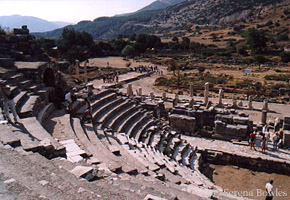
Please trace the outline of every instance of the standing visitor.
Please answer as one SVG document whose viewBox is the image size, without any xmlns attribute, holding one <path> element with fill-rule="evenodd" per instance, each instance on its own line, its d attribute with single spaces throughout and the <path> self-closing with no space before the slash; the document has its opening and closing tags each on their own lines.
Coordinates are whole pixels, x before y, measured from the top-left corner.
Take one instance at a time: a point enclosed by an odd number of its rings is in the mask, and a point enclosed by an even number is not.
<svg viewBox="0 0 290 200">
<path fill-rule="evenodd" d="M 65 95 L 65 100 L 66 100 L 68 104 L 67 109 L 70 114 L 72 113 L 72 95 L 70 91 L 67 91 Z"/>
<path fill-rule="evenodd" d="M 265 153 L 266 145 L 267 140 L 265 135 L 263 135 L 262 138 L 262 153 Z"/>
<path fill-rule="evenodd" d="M 255 147 L 256 136 L 256 132 L 254 132 L 250 134 L 250 147 L 251 151 L 252 149 L 256 150 Z"/>
<path fill-rule="evenodd" d="M 276 150 L 278 149 L 278 145 L 279 139 L 278 133 L 276 132 L 273 138 L 273 149 Z"/>
<path fill-rule="evenodd" d="M 3 96 L 4 101 L 3 103 L 4 111 L 9 123 L 11 123 L 12 122 L 10 116 L 9 109 L 9 107 L 12 112 L 14 117 L 15 124 L 16 123 L 18 123 L 17 118 L 17 112 L 16 112 L 14 100 L 13 101 L 14 96 L 12 92 L 10 87 L 4 84 L 3 80 L 1 83 L 0 81 L 0 86 Z"/>
<path fill-rule="evenodd" d="M 84 117 L 83 115 L 82 121 L 84 121 L 88 120 L 88 116 L 89 116 L 91 121 L 93 120 L 92 111 L 92 107 L 90 102 L 88 98 L 85 98 L 84 101 L 85 101 L 86 111 L 84 113 Z"/>
<path fill-rule="evenodd" d="M 274 195 L 273 190 L 273 182 L 274 182 L 271 178 L 268 183 L 267 183 L 265 187 L 267 194 L 266 195 L 266 199 L 264 200 L 272 200 Z"/>
</svg>

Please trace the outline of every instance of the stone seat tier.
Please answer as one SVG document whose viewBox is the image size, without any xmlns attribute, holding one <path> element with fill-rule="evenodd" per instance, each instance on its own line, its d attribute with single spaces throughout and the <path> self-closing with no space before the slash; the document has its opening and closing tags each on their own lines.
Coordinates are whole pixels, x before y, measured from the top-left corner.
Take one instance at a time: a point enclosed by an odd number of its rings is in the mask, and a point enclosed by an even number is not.
<svg viewBox="0 0 290 200">
<path fill-rule="evenodd" d="M 33 80 L 23 80 L 19 82 L 17 82 L 17 85 L 21 88 L 25 89 L 31 85 L 32 81 Z"/>
<path fill-rule="evenodd" d="M 121 98 L 118 98 L 110 102 L 106 102 L 106 104 L 102 104 L 104 105 L 98 109 L 97 112 L 95 112 L 93 116 L 94 118 L 94 122 L 102 123 L 102 121 L 106 115 L 110 113 L 114 108 L 126 102 L 125 101 L 125 100 Z"/>
<path fill-rule="evenodd" d="M 112 129 L 112 130 L 116 132 L 122 123 L 131 115 L 136 112 L 140 109 L 141 109 L 141 106 L 132 105 L 132 107 L 129 107 L 126 109 L 119 115 L 109 123 L 108 127 Z"/>
<path fill-rule="evenodd" d="M 15 81 L 16 82 L 24 78 L 24 74 L 20 73 L 16 73 L 18 74 L 12 74 L 11 76 L 7 77 L 7 80 L 10 81 Z"/>
<path fill-rule="evenodd" d="M 153 118 L 154 117 L 149 117 L 151 118 L 146 118 L 146 120 L 142 121 L 142 122 L 139 126 L 135 128 L 133 135 L 135 135 L 135 138 L 139 141 L 145 142 L 146 138 L 147 140 L 148 135 L 147 135 L 144 137 L 144 135 L 147 129 L 148 128 L 154 124 L 155 124 L 155 122 Z M 143 136 L 144 138 L 142 138 Z"/>
<path fill-rule="evenodd" d="M 123 160 L 122 156 L 117 156 L 112 153 L 103 143 L 98 137 L 98 134 L 103 135 L 100 130 L 96 130 L 96 132 L 95 133 L 94 127 L 90 124 L 85 124 L 83 130 L 83 134 L 87 136 L 87 140 L 85 143 L 87 149 L 92 153 L 93 157 L 98 159 L 101 163 L 103 163 L 107 166 L 110 171 L 114 172 L 123 171 L 123 166 L 128 169 L 124 169 L 126 172 L 130 171 L 129 167 L 125 165 L 127 165 L 125 160 Z M 136 170 L 133 168 L 131 168 L 131 170 Z"/>
<path fill-rule="evenodd" d="M 65 157 L 65 148 L 50 135 L 40 124 L 35 117 L 30 117 L 32 118 L 26 118 L 21 120 L 25 128 L 29 133 L 32 136 L 37 139 L 46 146 L 47 153 L 45 151 L 46 157 L 51 158 L 61 156 Z"/>
<path fill-rule="evenodd" d="M 105 96 L 100 99 L 96 101 L 91 105 L 92 107 L 92 112 L 94 113 L 101 107 L 105 104 L 110 102 L 116 99 L 117 99 L 117 95 L 113 93 L 114 94 L 110 94 L 106 96 Z"/>
<path fill-rule="evenodd" d="M 107 128 L 110 126 L 109 124 L 120 115 L 125 111 L 134 105 L 134 103 L 127 100 L 128 101 L 126 101 L 118 106 L 117 106 L 109 113 L 103 116 L 103 117 L 104 118 L 99 120 L 102 122 L 102 129 Z"/>
<path fill-rule="evenodd" d="M 17 110 L 19 110 L 22 105 L 26 100 L 28 98 L 27 94 L 29 94 L 25 91 L 20 92 L 17 96 L 14 97 L 14 101 L 16 109 Z"/>
<path fill-rule="evenodd" d="M 28 96 L 28 98 L 24 104 L 19 108 L 18 114 L 20 118 L 33 117 L 33 113 L 34 107 L 38 102 L 40 99 L 40 97 L 39 96 L 31 95 L 32 96 Z"/>
<path fill-rule="evenodd" d="M 38 84 L 36 83 L 34 84 L 33 84 L 26 88 L 26 90 L 31 92 L 35 92 L 44 86 L 42 84 Z"/>
<path fill-rule="evenodd" d="M 0 124 L 0 141 L 5 145 L 9 145 L 13 147 L 17 147 L 21 145 L 20 138 L 15 135 L 9 127 L 8 125 L 4 124 Z"/>
<path fill-rule="evenodd" d="M 42 125 L 44 121 L 45 122 L 46 119 L 48 119 L 49 115 L 56 109 L 53 103 L 51 103 L 47 104 L 45 107 L 44 106 L 38 114 L 37 117 L 37 119 Z"/>
<path fill-rule="evenodd" d="M 131 175 L 134 171 L 145 175 L 150 174 L 152 174 L 148 169 L 139 162 L 137 161 L 136 163 L 136 159 L 129 153 L 128 153 L 126 145 L 125 145 L 119 140 L 120 138 L 119 134 L 115 136 L 110 133 L 106 133 L 100 129 L 98 129 L 97 132 L 99 137 L 101 141 L 104 145 L 108 149 L 113 153 L 115 154 L 116 151 L 118 151 L 118 158 L 122 159 L 122 162 L 124 162 L 123 167 L 123 171 Z"/>
<path fill-rule="evenodd" d="M 140 130 L 141 127 L 145 124 L 146 124 L 147 121 L 150 121 L 148 120 L 154 116 L 150 116 L 150 114 L 149 113 L 145 113 L 139 120 L 132 124 L 132 126 L 129 130 L 127 134 L 131 137 L 135 138 L 138 142 L 139 136 L 139 134 L 137 137 L 137 131 Z"/>
<path fill-rule="evenodd" d="M 94 94 L 92 98 L 90 99 L 92 107 L 92 109 L 93 109 L 96 103 L 100 100 L 107 96 L 111 95 L 115 92 L 111 90 L 103 90 L 98 93 Z M 75 105 L 74 107 L 77 112 L 79 113 L 83 113 L 86 109 L 85 103 L 83 102 L 82 102 L 77 106 Z"/>
<path fill-rule="evenodd" d="M 134 113 L 126 119 L 125 120 L 120 127 L 119 126 L 118 132 L 122 132 L 128 134 L 128 133 L 135 123 L 142 118 L 145 114 L 145 110 L 141 109 L 140 110 Z"/>
</svg>

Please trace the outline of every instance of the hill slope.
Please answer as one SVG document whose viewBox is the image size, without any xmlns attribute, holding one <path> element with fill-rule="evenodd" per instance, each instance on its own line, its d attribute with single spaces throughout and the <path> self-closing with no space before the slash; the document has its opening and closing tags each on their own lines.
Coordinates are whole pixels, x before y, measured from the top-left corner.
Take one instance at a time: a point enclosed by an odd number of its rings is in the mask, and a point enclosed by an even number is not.
<svg viewBox="0 0 290 200">
<path fill-rule="evenodd" d="M 0 26 L 3 27 L 8 27 L 11 29 L 15 28 L 19 28 L 23 25 L 27 25 L 31 32 L 41 32 L 50 31 L 55 29 L 60 28 L 69 24 L 70 23 L 62 22 L 50 22 L 36 17 L 28 16 L 13 15 L 11 16 L 1 16 L 0 19 Z"/>
<path fill-rule="evenodd" d="M 166 28 L 171 28 L 186 29 L 194 25 L 205 25 L 209 24 L 213 25 L 232 24 L 248 18 L 257 18 L 267 6 L 276 3 L 290 0 L 242 0 L 244 1 L 236 0 L 189 0 L 185 1 L 179 0 L 163 0 L 161 1 L 157 1 L 135 13 L 123 16 L 105 17 L 98 18 L 93 21 L 83 21 L 73 26 L 68 26 L 68 28 L 73 28 L 78 31 L 86 31 L 92 34 L 94 39 L 103 38 L 115 38 L 121 34 L 127 35 L 135 33 L 150 33 Z M 62 29 L 56 29 L 58 30 L 36 35 L 43 37 L 51 37 L 56 38 L 61 35 Z M 153 10 L 159 6 L 172 4 L 177 3 L 178 4 L 157 10 Z M 145 9 L 150 9 L 152 10 L 141 11 Z"/>
<path fill-rule="evenodd" d="M 185 0 L 159 0 L 155 1 L 149 5 L 143 8 L 136 12 L 139 12 L 151 10 L 155 10 L 167 8 L 167 7 L 175 5 L 180 3 L 184 1 Z"/>
<path fill-rule="evenodd" d="M 267 5 L 283 1 L 284 0 L 242 0 L 244 1 L 236 0 L 188 0 L 174 6 L 166 9 L 160 14 L 154 18 L 150 24 L 153 26 L 168 27 L 188 26 L 196 24 L 204 25 L 209 24 L 213 25 L 222 24 L 234 23 L 241 20 L 246 19 L 247 17 L 259 14 L 263 9 Z"/>
</svg>

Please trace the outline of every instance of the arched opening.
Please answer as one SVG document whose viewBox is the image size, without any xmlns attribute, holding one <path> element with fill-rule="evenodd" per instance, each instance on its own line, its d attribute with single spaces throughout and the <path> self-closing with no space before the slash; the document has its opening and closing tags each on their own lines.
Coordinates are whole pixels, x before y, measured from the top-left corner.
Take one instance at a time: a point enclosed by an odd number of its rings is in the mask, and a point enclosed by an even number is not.
<svg viewBox="0 0 290 200">
<path fill-rule="evenodd" d="M 43 83 L 45 83 L 45 86 L 50 87 L 54 87 L 55 85 L 55 78 L 53 70 L 50 68 L 46 68 L 48 69 L 45 69 L 43 77 Z"/>
</svg>

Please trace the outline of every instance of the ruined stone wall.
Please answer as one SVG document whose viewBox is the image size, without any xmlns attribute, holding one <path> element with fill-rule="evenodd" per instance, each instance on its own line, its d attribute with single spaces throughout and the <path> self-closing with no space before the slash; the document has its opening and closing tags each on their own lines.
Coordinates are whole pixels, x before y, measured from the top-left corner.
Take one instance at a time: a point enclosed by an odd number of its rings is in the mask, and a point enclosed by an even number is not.
<svg viewBox="0 0 290 200">
<path fill-rule="evenodd" d="M 213 151 L 207 152 L 209 151 L 203 151 L 201 152 L 202 158 L 200 161 L 200 165 L 202 165 L 201 163 L 210 163 L 218 165 L 233 165 L 248 169 L 255 171 L 265 172 L 270 173 L 276 173 L 290 176 L 290 163 L 288 162 L 275 161 L 267 159 L 261 159 L 259 156 L 258 158 L 254 157 L 249 157 L 223 152 L 216 152 L 214 156 L 212 155 Z"/>
<path fill-rule="evenodd" d="M 196 125 L 196 118 L 194 117 L 186 116 L 184 115 L 172 114 L 168 116 L 170 117 L 169 118 L 170 126 L 180 132 L 187 135 L 193 135 L 195 131 Z"/>
</svg>

